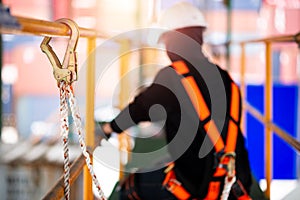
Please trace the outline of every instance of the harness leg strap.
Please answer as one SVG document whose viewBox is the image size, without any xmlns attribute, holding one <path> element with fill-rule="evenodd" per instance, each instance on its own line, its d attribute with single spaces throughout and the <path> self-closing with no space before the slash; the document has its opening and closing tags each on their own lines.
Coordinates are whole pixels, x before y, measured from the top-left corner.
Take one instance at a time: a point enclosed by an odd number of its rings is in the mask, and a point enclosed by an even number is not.
<svg viewBox="0 0 300 200">
<path fill-rule="evenodd" d="M 182 185 L 176 178 L 176 177 L 175 173 L 173 169 L 170 169 L 166 174 L 165 178 L 162 185 L 163 185 L 164 189 L 165 188 L 170 192 L 177 198 L 180 200 L 186 200 L 190 199 L 191 195 Z"/>
</svg>

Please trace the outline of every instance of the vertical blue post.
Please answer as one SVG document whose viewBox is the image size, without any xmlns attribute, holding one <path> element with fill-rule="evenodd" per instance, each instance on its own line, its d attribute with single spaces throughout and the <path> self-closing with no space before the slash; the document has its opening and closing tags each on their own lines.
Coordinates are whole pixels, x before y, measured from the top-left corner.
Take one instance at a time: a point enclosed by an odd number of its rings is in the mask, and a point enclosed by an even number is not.
<svg viewBox="0 0 300 200">
<path fill-rule="evenodd" d="M 296 121 L 299 122 L 300 118 L 300 43 L 298 43 L 298 48 L 297 65 L 297 91 L 298 89 L 297 96 L 297 116 Z M 297 158 L 296 165 L 297 173 L 296 171 L 297 175 L 299 181 L 300 179 L 300 158 L 298 155 Z M 297 134 L 297 140 L 300 141 L 300 125 L 298 122 L 297 124 L 297 131 L 296 136 Z"/>
</svg>

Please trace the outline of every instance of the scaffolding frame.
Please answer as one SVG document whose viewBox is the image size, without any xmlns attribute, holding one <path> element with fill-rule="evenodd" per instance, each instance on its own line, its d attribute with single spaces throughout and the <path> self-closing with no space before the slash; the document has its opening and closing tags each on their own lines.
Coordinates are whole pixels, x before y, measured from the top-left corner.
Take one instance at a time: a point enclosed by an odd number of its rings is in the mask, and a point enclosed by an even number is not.
<svg viewBox="0 0 300 200">
<path fill-rule="evenodd" d="M 243 115 L 244 117 L 246 112 L 249 112 L 252 116 L 263 124 L 265 129 L 265 163 L 266 189 L 265 194 L 268 199 L 270 199 L 270 187 L 272 179 L 273 165 L 272 167 L 273 155 L 273 132 L 278 136 L 290 146 L 297 152 L 300 153 L 300 143 L 297 139 L 293 137 L 287 132 L 281 128 L 277 124 L 273 122 L 272 118 L 273 114 L 273 86 L 272 63 L 272 43 L 297 43 L 300 49 L 300 32 L 294 34 L 285 35 L 269 37 L 260 39 L 243 41 L 238 44 L 241 46 L 241 59 L 240 78 L 241 90 L 243 101 Z M 245 93 L 246 87 L 245 83 L 246 61 L 246 55 L 245 46 L 254 43 L 263 43 L 265 46 L 265 55 L 266 63 L 265 67 L 266 73 L 265 72 L 264 103 L 264 114 L 261 113 L 247 102 Z M 299 99 L 300 91 L 300 77 L 298 77 L 298 102 L 297 115 L 298 121 L 300 116 L 300 103 Z M 300 125 L 297 125 L 297 132 L 299 135 Z M 299 48 L 298 51 L 298 57 L 300 57 L 300 53 Z M 300 65 L 299 58 L 297 65 Z"/>
</svg>

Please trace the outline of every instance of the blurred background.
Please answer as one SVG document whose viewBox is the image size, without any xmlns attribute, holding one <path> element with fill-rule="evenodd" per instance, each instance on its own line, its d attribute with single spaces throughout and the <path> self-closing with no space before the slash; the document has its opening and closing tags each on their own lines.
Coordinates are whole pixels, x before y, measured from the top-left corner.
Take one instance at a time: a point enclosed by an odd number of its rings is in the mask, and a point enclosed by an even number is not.
<svg viewBox="0 0 300 200">
<path fill-rule="evenodd" d="M 40 199 L 52 186 L 62 174 L 63 153 L 60 142 L 59 113 L 59 92 L 56 81 L 52 75 L 52 68 L 46 57 L 41 51 L 39 46 L 43 38 L 39 36 L 6 34 L 2 34 L 2 125 L 0 149 L 0 175 L 1 173 L 0 190 L 1 199 Z M 209 25 L 205 37 L 205 49 L 210 59 L 215 63 L 228 70 L 236 81 L 240 81 L 241 49 L 239 45 L 223 45 L 230 41 L 240 41 L 298 33 L 300 29 L 300 0 L 188 0 L 203 12 Z M 98 30 L 106 36 L 97 39 L 97 44 L 100 48 L 98 58 L 106 57 L 119 58 L 120 49 L 124 47 L 124 43 L 111 39 L 125 32 L 148 27 L 154 27 L 161 12 L 179 0 L 66 0 L 2 0 L 2 4 L 8 6 L 12 15 L 51 21 L 61 18 L 72 18 L 80 27 Z M 127 62 L 130 73 L 123 86 L 118 85 L 123 64 L 118 58 L 112 63 L 107 75 L 96 83 L 95 120 L 108 120 L 103 118 L 116 114 L 104 109 L 112 102 L 116 109 L 123 107 L 136 92 L 136 88 L 147 85 L 159 69 L 169 62 L 163 52 L 149 49 L 129 53 Z M 273 105 L 274 113 L 273 120 L 279 124 L 294 137 L 299 140 L 300 136 L 298 124 L 299 120 L 299 57 L 299 48 L 296 43 L 277 43 L 272 46 L 272 67 L 274 100 Z M 282 199 L 299 186 L 299 154 L 274 135 L 273 180 L 271 190 L 271 199 Z M 246 70 L 247 100 L 259 110 L 263 112 L 263 93 L 266 69 L 265 46 L 259 42 L 246 46 Z M 264 128 L 259 121 L 247 114 L 245 132 L 252 170 L 261 190 L 265 190 L 264 135 Z M 87 55 L 86 40 L 80 37 L 78 45 L 78 68 L 85 67 Z M 85 79 L 79 76 L 79 81 L 75 85 L 75 91 L 78 95 L 82 115 L 86 110 L 84 97 Z M 156 125 L 144 124 L 132 130 L 133 134 L 147 135 L 160 130 Z M 78 148 L 76 134 L 71 132 L 71 162 L 82 152 Z M 54 41 L 55 52 L 62 58 L 64 54 L 66 40 L 58 39 Z M 82 196 L 82 177 L 80 177 L 74 187 L 72 196 Z M 125 43 L 126 48 L 143 47 L 142 43 L 129 43 Z M 120 86 L 123 91 L 111 89 Z M 159 67 L 150 63 L 160 63 Z M 101 59 L 96 65 L 101 65 Z M 138 67 L 144 64 L 144 68 Z"/>
</svg>

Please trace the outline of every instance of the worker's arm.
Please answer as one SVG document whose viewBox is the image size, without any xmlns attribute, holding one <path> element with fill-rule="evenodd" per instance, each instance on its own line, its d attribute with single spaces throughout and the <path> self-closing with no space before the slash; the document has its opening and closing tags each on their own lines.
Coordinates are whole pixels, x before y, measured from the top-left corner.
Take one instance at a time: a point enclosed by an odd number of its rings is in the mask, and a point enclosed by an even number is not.
<svg viewBox="0 0 300 200">
<path fill-rule="evenodd" d="M 165 120 L 169 111 L 174 106 L 178 106 L 179 104 L 177 99 L 171 88 L 170 88 L 172 84 L 167 83 L 171 80 L 170 74 L 171 76 L 170 69 L 164 69 L 159 72 L 154 81 L 153 84 L 137 96 L 135 98 L 129 105 L 122 110 L 116 118 L 109 123 L 103 124 L 102 128 L 104 132 L 107 136 L 113 132 L 120 133 L 132 126 L 134 126 L 143 121 L 156 121 Z"/>
</svg>

